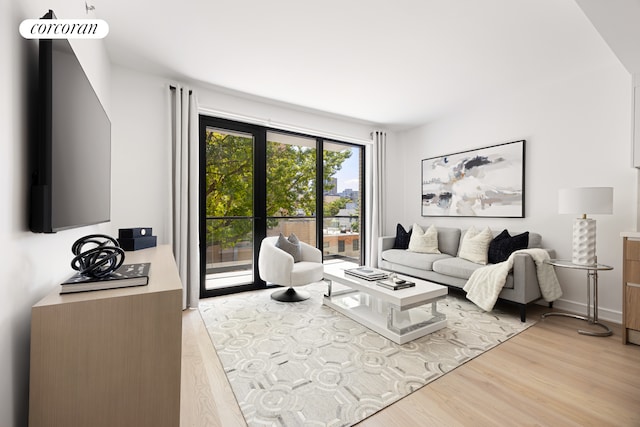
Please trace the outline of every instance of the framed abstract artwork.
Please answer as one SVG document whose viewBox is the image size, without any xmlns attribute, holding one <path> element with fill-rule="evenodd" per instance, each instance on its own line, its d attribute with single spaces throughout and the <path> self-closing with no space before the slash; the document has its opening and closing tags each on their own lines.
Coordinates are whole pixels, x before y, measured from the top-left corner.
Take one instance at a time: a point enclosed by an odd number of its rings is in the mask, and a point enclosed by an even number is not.
<svg viewBox="0 0 640 427">
<path fill-rule="evenodd" d="M 421 204 L 422 216 L 494 217 L 513 218 L 524 218 L 525 139 L 473 150 L 455 153 L 422 160 L 422 194 Z"/>
</svg>

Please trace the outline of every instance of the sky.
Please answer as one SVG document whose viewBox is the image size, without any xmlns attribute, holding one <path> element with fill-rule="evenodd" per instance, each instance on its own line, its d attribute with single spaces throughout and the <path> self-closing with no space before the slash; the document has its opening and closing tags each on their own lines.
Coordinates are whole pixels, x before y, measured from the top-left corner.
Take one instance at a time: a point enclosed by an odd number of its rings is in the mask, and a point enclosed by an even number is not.
<svg viewBox="0 0 640 427">
<path fill-rule="evenodd" d="M 359 186 L 358 172 L 359 170 L 358 164 L 359 156 L 357 155 L 357 151 L 353 151 L 351 156 L 343 164 L 341 169 L 334 175 L 337 179 L 337 192 L 339 193 L 348 188 L 357 191 Z"/>
</svg>

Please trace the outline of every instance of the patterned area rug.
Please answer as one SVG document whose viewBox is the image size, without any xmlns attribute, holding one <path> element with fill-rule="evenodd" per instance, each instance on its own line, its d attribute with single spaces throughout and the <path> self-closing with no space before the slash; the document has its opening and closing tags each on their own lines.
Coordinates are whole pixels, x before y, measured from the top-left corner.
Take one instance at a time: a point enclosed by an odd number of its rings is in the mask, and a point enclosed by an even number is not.
<svg viewBox="0 0 640 427">
<path fill-rule="evenodd" d="M 200 311 L 248 426 L 351 426 L 533 325 L 534 321 L 521 324 L 518 313 L 507 313 L 496 310 L 487 314 L 460 295 L 453 294 L 438 302 L 438 310 L 447 314 L 448 324 L 444 329 L 403 345 L 398 345 L 322 304 L 322 297 L 327 287 L 323 282 L 305 287 L 312 295 L 310 299 L 299 303 L 283 303 L 270 299 L 271 289 L 208 299 L 200 301 Z"/>
</svg>

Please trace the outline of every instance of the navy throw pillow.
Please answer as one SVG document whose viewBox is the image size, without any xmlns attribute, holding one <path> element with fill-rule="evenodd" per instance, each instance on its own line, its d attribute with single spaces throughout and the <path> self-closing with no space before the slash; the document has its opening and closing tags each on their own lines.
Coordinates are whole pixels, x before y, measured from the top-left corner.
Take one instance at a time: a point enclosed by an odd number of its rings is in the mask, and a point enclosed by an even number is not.
<svg viewBox="0 0 640 427">
<path fill-rule="evenodd" d="M 396 229 L 396 234 L 393 249 L 406 249 L 408 248 L 412 230 L 406 231 L 402 225 L 398 223 Z"/>
<path fill-rule="evenodd" d="M 505 229 L 490 242 L 488 253 L 488 262 L 493 264 L 506 261 L 514 251 L 527 248 L 529 241 L 529 231 L 515 236 L 511 236 L 506 229 Z"/>
</svg>

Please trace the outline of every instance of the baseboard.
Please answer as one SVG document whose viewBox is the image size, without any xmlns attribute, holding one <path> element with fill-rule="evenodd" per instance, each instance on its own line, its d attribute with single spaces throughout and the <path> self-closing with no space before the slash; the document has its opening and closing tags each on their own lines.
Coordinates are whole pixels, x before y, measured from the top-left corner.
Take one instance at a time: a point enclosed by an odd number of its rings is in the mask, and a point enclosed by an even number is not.
<svg viewBox="0 0 640 427">
<path fill-rule="evenodd" d="M 586 315 L 587 311 L 586 304 L 567 300 L 560 299 L 553 302 L 553 308 L 581 315 Z M 622 324 L 622 312 L 611 310 L 599 307 L 598 312 L 598 319 L 618 324 Z M 541 300 L 538 305 L 548 306 L 547 302 Z"/>
</svg>

